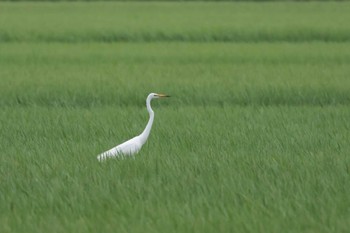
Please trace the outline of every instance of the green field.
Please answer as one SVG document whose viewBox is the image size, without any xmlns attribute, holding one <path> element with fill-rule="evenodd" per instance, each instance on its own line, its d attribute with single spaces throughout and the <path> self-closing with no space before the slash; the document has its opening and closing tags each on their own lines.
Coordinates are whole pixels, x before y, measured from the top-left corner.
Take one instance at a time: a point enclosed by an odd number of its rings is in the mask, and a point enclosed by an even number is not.
<svg viewBox="0 0 350 233">
<path fill-rule="evenodd" d="M 110 2 L 68 3 L 0 3 L 0 233 L 25 232 L 141 232 L 285 232 L 346 233 L 350 227 L 350 50 L 350 3 L 337 2 L 323 3 L 232 3 L 188 2 L 114 3 Z M 173 98 L 154 100 L 155 122 L 148 142 L 134 158 L 99 163 L 96 158 L 98 154 L 140 133 L 148 120 L 144 99 L 151 92 L 169 93 Z"/>
</svg>

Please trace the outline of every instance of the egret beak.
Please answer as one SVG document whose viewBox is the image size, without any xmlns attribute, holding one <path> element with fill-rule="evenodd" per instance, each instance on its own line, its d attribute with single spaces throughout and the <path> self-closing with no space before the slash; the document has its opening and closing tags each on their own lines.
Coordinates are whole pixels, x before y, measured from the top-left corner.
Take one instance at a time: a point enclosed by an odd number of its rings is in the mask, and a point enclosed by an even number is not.
<svg viewBox="0 0 350 233">
<path fill-rule="evenodd" d="M 163 94 L 157 94 L 157 96 L 161 98 L 164 97 L 171 97 L 169 95 Z"/>
</svg>

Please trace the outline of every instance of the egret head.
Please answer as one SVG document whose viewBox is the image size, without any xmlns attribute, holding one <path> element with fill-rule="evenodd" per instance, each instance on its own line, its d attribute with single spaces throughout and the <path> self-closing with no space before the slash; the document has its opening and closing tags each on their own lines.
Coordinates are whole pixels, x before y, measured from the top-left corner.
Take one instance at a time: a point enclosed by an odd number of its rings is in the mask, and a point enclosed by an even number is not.
<svg viewBox="0 0 350 233">
<path fill-rule="evenodd" d="M 171 97 L 169 95 L 156 93 L 152 93 L 148 96 L 151 96 L 152 100 L 154 98 L 158 98 Z"/>
</svg>

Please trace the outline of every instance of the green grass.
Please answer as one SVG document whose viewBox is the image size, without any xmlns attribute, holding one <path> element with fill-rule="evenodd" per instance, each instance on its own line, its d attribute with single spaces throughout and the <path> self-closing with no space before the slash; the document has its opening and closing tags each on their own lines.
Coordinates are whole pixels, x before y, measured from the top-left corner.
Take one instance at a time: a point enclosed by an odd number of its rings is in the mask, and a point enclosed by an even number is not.
<svg viewBox="0 0 350 233">
<path fill-rule="evenodd" d="M 257 44 L 250 39 L 235 43 L 207 41 L 165 40 L 161 38 L 148 43 L 140 37 L 132 42 L 101 43 L 100 39 L 89 39 L 90 31 L 104 26 L 107 34 L 115 33 L 113 25 L 106 26 L 106 21 L 121 22 L 125 28 L 129 27 L 131 37 L 142 28 L 152 34 L 154 29 L 161 29 L 169 35 L 176 33 L 183 35 L 194 28 L 209 27 L 196 33 L 197 38 L 218 34 L 210 28 L 222 27 L 220 16 L 230 29 L 241 23 L 228 21 L 229 13 L 240 9 L 238 16 L 248 38 L 263 24 L 272 25 L 269 34 L 278 36 L 278 26 L 293 34 L 293 27 L 284 20 L 275 23 L 273 16 L 283 9 L 299 22 L 304 17 L 305 23 L 316 30 L 324 31 L 329 38 L 334 38 L 332 32 L 345 30 L 345 24 L 339 24 L 337 20 L 348 18 L 345 3 L 262 3 L 217 3 L 64 3 L 0 3 L 0 32 L 11 30 L 11 39 L 0 43 L 0 233 L 25 232 L 280 232 L 347 232 L 350 227 L 350 143 L 350 46 L 347 40 L 327 42 L 316 37 L 311 40 L 266 40 L 263 35 Z M 149 140 L 136 157 L 99 163 L 96 155 L 141 132 L 147 121 L 145 98 L 149 92 L 163 92 L 174 96 L 168 99 L 154 100 L 155 121 Z M 252 9 L 263 14 L 255 29 L 240 19 Z M 126 20 L 135 9 L 144 10 L 139 19 Z M 189 24 L 176 21 L 190 15 L 197 19 Z M 154 14 L 158 8 L 169 10 L 158 14 L 167 20 L 159 21 Z M 206 15 L 218 16 L 216 21 L 197 20 Z M 44 12 L 43 29 L 37 25 L 40 12 Z M 324 19 L 324 13 L 335 16 L 334 21 Z M 196 7 L 206 11 L 196 11 L 197 16 L 188 13 Z M 167 27 L 172 19 L 178 28 Z M 321 11 L 308 14 L 314 6 Z M 57 40 L 57 35 L 74 40 Z M 321 19 L 323 23 L 310 24 L 315 19 Z M 23 21 L 8 20 L 5 24 L 3 20 L 17 18 Z M 174 6 L 176 14 L 168 14 Z M 55 39 L 47 39 L 52 31 Z M 112 14 L 117 8 L 121 14 Z M 60 12 L 66 10 L 65 18 Z"/>
<path fill-rule="evenodd" d="M 9 232 L 84 231 L 102 231 L 165 232 L 186 231 L 207 232 L 237 230 L 244 232 L 268 231 L 278 232 L 288 226 L 288 232 L 346 232 L 349 225 L 348 213 L 349 199 L 349 123 L 350 112 L 347 107 L 192 107 L 184 106 L 180 109 L 156 106 L 156 120 L 152 134 L 148 143 L 136 158 L 99 164 L 94 157 L 97 153 L 138 132 L 145 120 L 145 109 L 108 107 L 88 109 L 46 108 L 39 107 L 27 108 L 5 108 L 0 117 L 7 120 L 6 126 L 2 126 L 1 141 L 5 150 L 1 159 L 2 185 L 1 226 Z"/>
<path fill-rule="evenodd" d="M 334 41 L 341 42 L 350 40 L 349 20 L 350 22 L 350 2 L 318 2 L 304 3 L 282 2 L 247 3 L 241 2 L 237 3 L 227 2 L 166 2 L 108 2 L 42 3 L 38 4 L 28 3 L 0 3 L 0 41 L 82 42 L 147 41 L 246 41 L 254 42 L 263 41 Z"/>
<path fill-rule="evenodd" d="M 194 105 L 271 105 L 309 105 L 350 104 L 350 85 L 349 72 L 350 49 L 347 43 L 301 43 L 296 44 L 284 43 L 235 44 L 217 43 L 147 43 L 87 44 L 5 43 L 0 46 L 1 54 L 0 61 L 2 65 L 0 72 L 3 84 L 0 88 L 2 95 L 0 102 L 1 106 L 26 105 L 83 107 L 106 105 L 143 105 L 145 96 L 150 92 L 154 91 L 174 93 L 175 97 L 171 102 L 171 106 Z"/>
</svg>

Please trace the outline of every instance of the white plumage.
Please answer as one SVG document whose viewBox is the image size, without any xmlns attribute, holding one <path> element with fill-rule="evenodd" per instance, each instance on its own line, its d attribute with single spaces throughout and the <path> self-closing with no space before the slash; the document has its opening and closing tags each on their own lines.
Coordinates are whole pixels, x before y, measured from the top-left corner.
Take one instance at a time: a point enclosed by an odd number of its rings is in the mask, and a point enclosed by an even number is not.
<svg viewBox="0 0 350 233">
<path fill-rule="evenodd" d="M 151 107 L 151 100 L 155 98 L 170 97 L 167 95 L 154 93 L 150 93 L 146 99 L 146 103 L 147 109 L 149 113 L 149 117 L 150 117 L 145 129 L 144 130 L 141 134 L 107 151 L 106 151 L 96 157 L 100 161 L 101 161 L 111 157 L 124 156 L 129 156 L 138 153 L 139 151 L 145 143 L 146 142 L 151 130 L 153 123 L 154 117 L 154 113 Z"/>
</svg>

